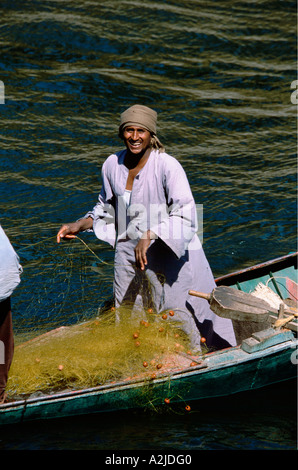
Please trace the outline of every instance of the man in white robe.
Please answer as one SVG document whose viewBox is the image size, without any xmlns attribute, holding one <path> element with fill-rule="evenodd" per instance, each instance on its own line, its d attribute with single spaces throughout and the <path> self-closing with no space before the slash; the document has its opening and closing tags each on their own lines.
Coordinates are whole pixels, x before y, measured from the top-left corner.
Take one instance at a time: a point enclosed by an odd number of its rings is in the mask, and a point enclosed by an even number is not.
<svg viewBox="0 0 298 470">
<path fill-rule="evenodd" d="M 180 163 L 165 152 L 156 136 L 156 113 L 149 108 L 135 105 L 124 112 L 121 116 L 120 135 L 125 142 L 127 149 L 109 156 L 102 166 L 102 188 L 96 205 L 84 218 L 74 224 L 64 225 L 58 233 L 58 242 L 62 236 L 68 238 L 79 231 L 92 228 L 96 236 L 115 247 L 114 296 L 116 308 L 126 303 L 135 308 L 144 309 L 152 308 L 157 314 L 172 309 L 175 315 L 172 317 L 189 336 L 193 352 L 199 351 L 201 335 L 205 338 L 208 347 L 219 349 L 236 344 L 232 321 L 219 317 L 212 312 L 207 301 L 187 294 L 190 289 L 210 293 L 215 286 L 214 278 L 197 234 L 197 215 L 195 202 L 185 173 Z M 143 164 L 134 171 L 133 165 L 127 164 L 129 154 L 132 159 L 144 160 Z M 139 261 L 138 256 L 140 245 L 145 262 Z M 151 138 L 150 145 L 146 145 L 148 134 Z M 127 184 L 133 171 L 132 184 Z M 143 154 L 138 148 L 143 145 Z"/>
</svg>

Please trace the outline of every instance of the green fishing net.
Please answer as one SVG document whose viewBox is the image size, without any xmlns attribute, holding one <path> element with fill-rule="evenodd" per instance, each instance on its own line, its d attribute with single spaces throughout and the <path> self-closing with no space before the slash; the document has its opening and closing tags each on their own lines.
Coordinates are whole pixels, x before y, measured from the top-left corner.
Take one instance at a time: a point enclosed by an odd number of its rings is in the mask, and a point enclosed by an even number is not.
<svg viewBox="0 0 298 470">
<path fill-rule="evenodd" d="M 174 356 L 182 358 L 189 367 L 191 360 L 188 339 L 174 321 L 174 311 L 155 314 L 150 310 L 141 310 L 133 315 L 129 306 L 115 310 L 111 301 L 111 292 L 113 277 L 113 255 L 107 251 L 103 252 L 107 258 L 99 258 L 89 244 L 78 238 L 70 243 L 60 244 L 51 255 L 51 245 L 54 241 L 39 243 L 34 249 L 33 256 L 20 257 L 27 277 L 22 283 L 14 303 L 14 323 L 16 347 L 6 389 L 9 397 L 29 396 L 37 392 L 46 393 L 69 389 L 81 389 L 101 385 L 109 382 L 145 375 L 149 380 L 169 366 L 168 359 Z"/>
<path fill-rule="evenodd" d="M 80 324 L 67 327 L 61 327 L 20 344 L 16 348 L 7 386 L 8 396 L 29 395 L 38 391 L 47 393 L 53 391 L 69 389 L 81 389 L 87 387 L 92 387 L 114 381 L 135 377 L 146 373 L 146 378 L 154 378 L 154 374 L 166 368 L 167 358 L 176 355 L 189 353 L 188 348 L 188 340 L 182 331 L 177 328 L 174 322 L 167 321 L 168 316 L 172 311 L 158 315 L 146 312 L 142 320 L 132 320 L 130 311 L 127 307 L 117 311 L 120 316 L 120 320 L 115 320 L 115 311 L 112 309 L 93 319 Z M 191 364 L 191 356 L 187 362 Z"/>
</svg>

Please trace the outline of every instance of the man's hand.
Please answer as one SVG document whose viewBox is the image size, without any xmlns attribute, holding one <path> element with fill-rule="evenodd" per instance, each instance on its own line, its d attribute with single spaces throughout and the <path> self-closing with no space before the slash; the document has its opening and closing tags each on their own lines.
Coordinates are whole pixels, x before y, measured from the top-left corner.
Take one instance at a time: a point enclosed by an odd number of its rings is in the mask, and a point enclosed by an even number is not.
<svg viewBox="0 0 298 470">
<path fill-rule="evenodd" d="M 62 226 L 57 234 L 57 242 L 60 243 L 61 239 L 62 238 L 66 238 L 68 239 L 75 238 L 76 235 L 79 231 L 77 225 L 76 227 L 76 223 L 72 223 L 68 224 L 65 224 Z"/>
<path fill-rule="evenodd" d="M 92 228 L 93 223 L 93 219 L 91 217 L 87 217 L 89 218 L 82 219 L 76 222 L 65 224 L 61 227 L 57 235 L 57 242 L 60 243 L 61 239 L 62 238 L 71 239 L 76 238 L 77 233 Z"/>
<path fill-rule="evenodd" d="M 149 230 L 145 232 L 135 248 L 135 252 L 136 264 L 141 270 L 144 270 L 146 265 L 147 265 L 147 258 L 146 254 L 151 242 L 151 238 L 152 239 L 158 238 L 157 237 L 154 232 L 152 232 Z"/>
</svg>

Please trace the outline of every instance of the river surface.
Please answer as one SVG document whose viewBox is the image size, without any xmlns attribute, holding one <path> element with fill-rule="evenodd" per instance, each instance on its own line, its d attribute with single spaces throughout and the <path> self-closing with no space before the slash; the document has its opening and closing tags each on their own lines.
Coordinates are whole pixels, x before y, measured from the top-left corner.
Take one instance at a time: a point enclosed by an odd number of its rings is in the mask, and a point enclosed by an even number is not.
<svg viewBox="0 0 298 470">
<path fill-rule="evenodd" d="M 80 240 L 58 245 L 54 238 L 62 223 L 78 219 L 95 205 L 100 187 L 100 168 L 107 156 L 123 147 L 117 135 L 120 113 L 130 105 L 138 103 L 150 106 L 158 112 L 158 135 L 169 153 L 179 160 L 187 173 L 196 202 L 203 205 L 203 243 L 205 252 L 216 276 L 283 255 L 296 250 L 297 226 L 296 107 L 292 88 L 296 78 L 296 1 L 171 0 L 167 1 L 79 0 L 1 0 L 0 111 L 1 115 L 0 180 L 0 222 L 20 257 L 23 268 L 22 282 L 13 295 L 13 313 L 16 342 L 58 326 L 78 322 L 95 315 L 99 306 L 112 296 L 113 250 L 90 234 L 83 234 Z M 295 384 L 290 383 L 264 391 L 208 404 L 208 412 L 200 403 L 188 417 L 173 411 L 162 415 L 130 414 L 83 418 L 15 427 L 0 436 L 0 449 L 153 449 L 212 450 L 216 449 L 283 450 L 296 449 Z M 287 408 L 278 405 L 286 400 L 290 401 Z"/>
</svg>

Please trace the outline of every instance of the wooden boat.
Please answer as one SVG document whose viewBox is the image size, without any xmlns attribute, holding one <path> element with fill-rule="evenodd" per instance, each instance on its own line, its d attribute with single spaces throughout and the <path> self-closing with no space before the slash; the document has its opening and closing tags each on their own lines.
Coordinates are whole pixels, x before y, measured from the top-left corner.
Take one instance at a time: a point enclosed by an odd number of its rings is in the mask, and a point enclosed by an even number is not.
<svg viewBox="0 0 298 470">
<path fill-rule="evenodd" d="M 69 391 L 43 395 L 0 405 L 0 425 L 33 420 L 139 408 L 166 406 L 165 401 L 173 404 L 181 401 L 181 406 L 189 405 L 191 401 L 228 395 L 259 388 L 275 383 L 292 379 L 297 376 L 297 333 L 298 323 L 297 318 L 287 317 L 287 323 L 281 328 L 276 328 L 272 325 L 277 321 L 280 312 L 272 312 L 268 315 L 263 314 L 262 321 L 249 321 L 233 320 L 238 346 L 205 354 L 203 358 L 194 365 L 183 368 L 177 368 L 159 375 L 154 379 L 141 377 L 81 390 Z M 217 278 L 217 286 L 230 286 L 237 292 L 252 292 L 259 282 L 268 283 L 283 300 L 297 301 L 297 252 Z"/>
</svg>

